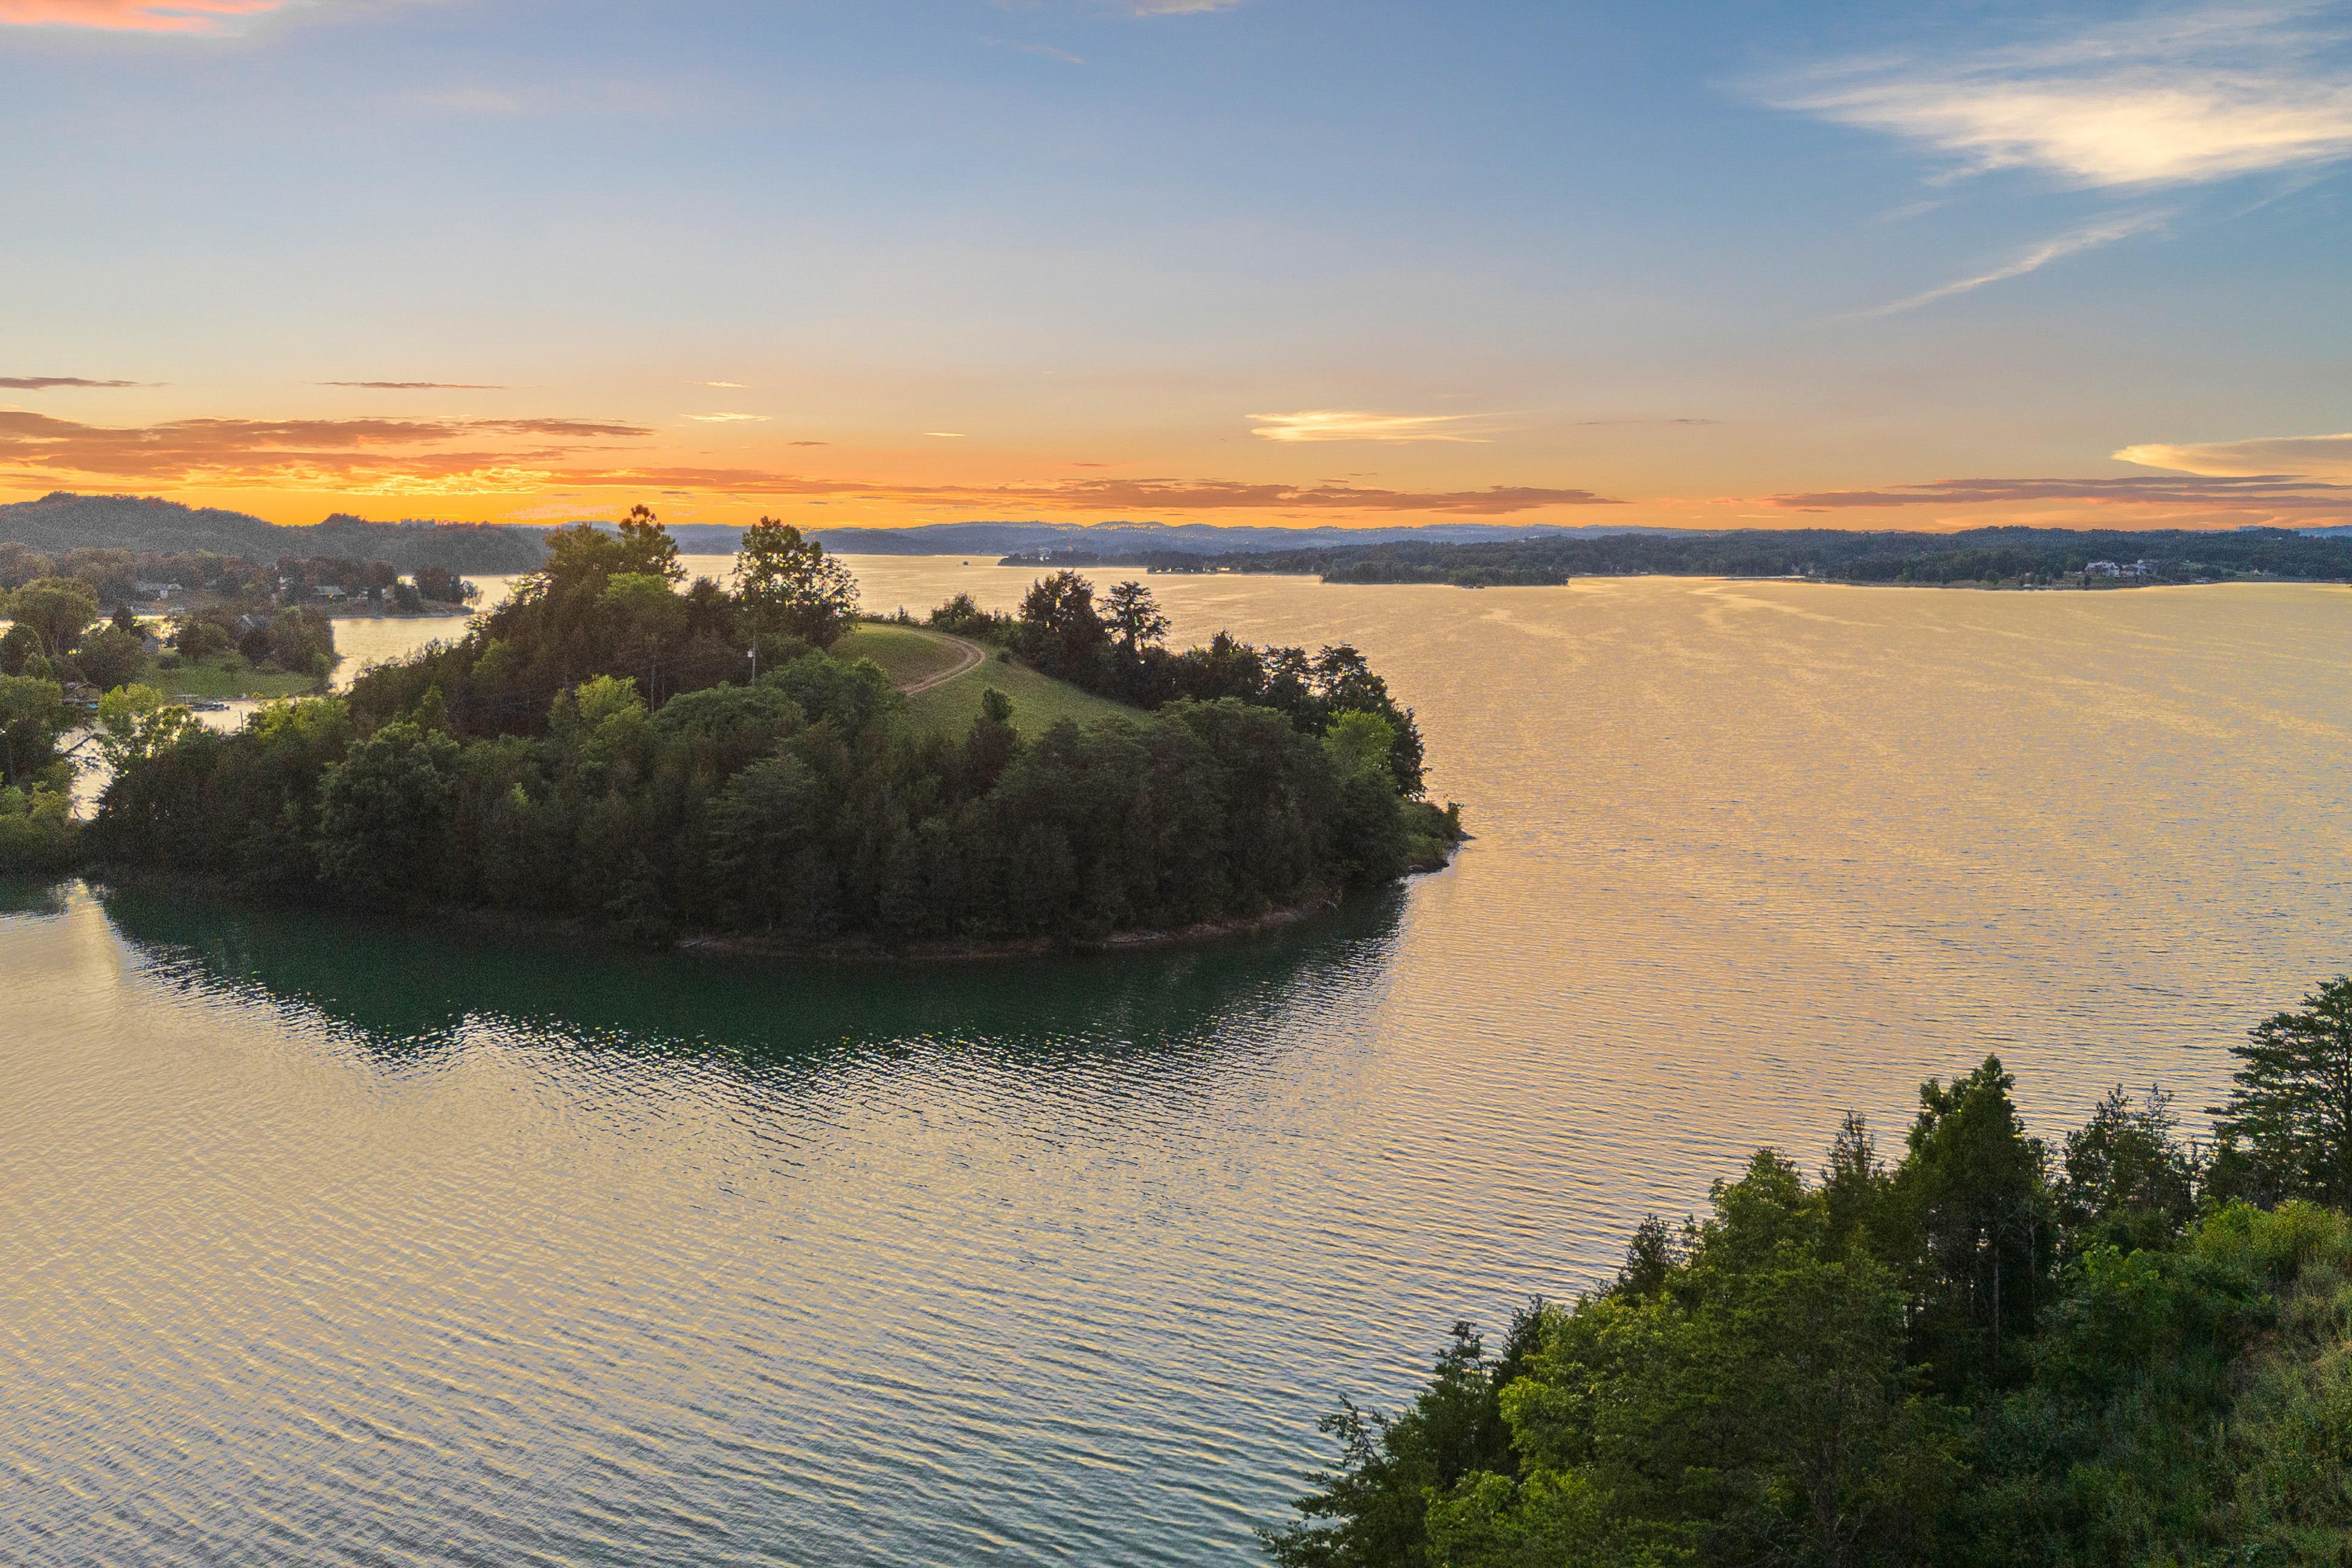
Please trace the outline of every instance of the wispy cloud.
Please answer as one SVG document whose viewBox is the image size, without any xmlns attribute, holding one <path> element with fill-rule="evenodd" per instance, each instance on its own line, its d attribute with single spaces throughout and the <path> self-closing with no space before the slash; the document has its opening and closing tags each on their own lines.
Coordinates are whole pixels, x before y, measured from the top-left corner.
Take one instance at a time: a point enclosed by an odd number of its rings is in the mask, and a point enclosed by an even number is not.
<svg viewBox="0 0 2352 1568">
<path fill-rule="evenodd" d="M 562 417 L 496 419 L 187 419 L 142 426 L 105 426 L 23 411 L 0 410 L 0 471 L 27 476 L 79 475 L 163 484 L 236 483 L 290 488 L 348 489 L 369 493 L 428 493 L 434 485 L 462 477 L 488 489 L 452 489 L 451 493 L 487 493 L 532 488 L 522 477 L 590 450 L 651 436 L 651 429 L 629 424 Z"/>
<path fill-rule="evenodd" d="M 688 419 L 698 422 L 717 424 L 743 423 L 767 423 L 771 416 L 753 414 L 731 412 L 718 412 L 707 414 L 691 414 L 685 416 Z"/>
<path fill-rule="evenodd" d="M 1252 434 L 1265 439 L 1285 442 L 1370 441 L 1385 442 L 1478 442 L 1485 438 L 1462 426 L 1485 416 L 1413 416 L 1344 410 L 1310 410 L 1289 414 L 1251 414 Z"/>
<path fill-rule="evenodd" d="M 966 433 L 932 430 L 921 433 L 928 437 L 946 439 L 965 439 L 969 437 Z"/>
<path fill-rule="evenodd" d="M 1616 506 L 1623 502 L 1582 489 L 1509 486 L 1455 491 L 1392 490 L 1332 483 L 1293 485 L 1215 479 L 1090 479 L 997 486 L 917 485 L 786 475 L 757 470 L 664 468 L 566 473 L 560 478 L 574 485 L 630 488 L 654 483 L 676 484 L 751 498 L 829 496 L 907 504 L 982 508 L 1033 507 L 1062 511 L 1129 517 L 1157 512 L 1262 511 L 1299 513 L 1426 512 L 1496 517 L 1557 507 Z"/>
<path fill-rule="evenodd" d="M 415 391 L 443 390 L 504 390 L 502 386 L 491 384 L 467 384 L 428 382 L 362 380 L 358 381 L 329 381 L 317 384 L 328 386 L 377 390 Z"/>
<path fill-rule="evenodd" d="M 2352 433 L 2304 437 L 2262 437 L 2210 443 L 2152 443 L 2126 447 L 2114 454 L 2116 460 L 2207 478 L 2276 479 L 2284 477 L 2352 482 Z"/>
<path fill-rule="evenodd" d="M 2287 4 L 2147 10 L 2137 16 L 1955 58 L 1918 55 L 1834 64 L 1764 93 L 1777 106 L 1905 138 L 1942 153 L 1960 174 L 2032 168 L 2085 188 L 2147 188 L 2317 164 L 2352 156 L 2352 79 L 2345 68 L 2346 26 L 2340 10 L 2320 4 Z"/>
<path fill-rule="evenodd" d="M 1721 424 L 1719 419 L 1698 416 L 1670 416 L 1659 417 L 1629 416 L 1583 419 L 1568 422 L 1573 426 L 1583 427 L 1626 426 L 1706 426 Z"/>
<path fill-rule="evenodd" d="M 737 390 L 748 389 L 747 384 L 730 381 L 716 380 L 689 381 L 686 384 L 716 389 Z"/>
<path fill-rule="evenodd" d="M 2315 512 L 2352 515 L 2352 488 L 2276 475 L 2179 479 L 2151 476 L 2081 479 L 2042 478 L 1948 479 L 1874 489 L 1790 493 L 1745 499 L 1785 510 L 1826 511 L 1864 509 L 1999 505 L 2011 508 L 2038 503 L 2074 503 L 2099 507 L 2159 508 L 2204 515 Z"/>
<path fill-rule="evenodd" d="M 291 0 L 0 0 L 0 26 L 66 27 L 125 32 L 201 34 L 221 31 L 225 23 L 236 18 L 263 16 L 286 7 Z"/>
<path fill-rule="evenodd" d="M 1139 16 L 1153 16 L 1205 14 L 1231 9 L 1242 5 L 1244 0 L 1125 0 L 1122 7 Z"/>
<path fill-rule="evenodd" d="M 2011 261 L 1857 313 L 1864 318 L 1881 317 L 1905 312 L 1993 284 L 2023 276 L 2060 259 L 2140 233 L 2160 225 L 2166 215 L 2147 214 L 2113 218 L 2035 245 Z"/>
<path fill-rule="evenodd" d="M 1075 66 L 1082 66 L 1086 63 L 1083 58 L 1070 52 L 1046 45 L 1033 43 L 1024 43 L 1013 46 L 1018 50 Z"/>
<path fill-rule="evenodd" d="M 801 474 L 771 468 L 680 466 L 634 460 L 625 446 L 654 433 L 639 426 L 558 417 L 499 420 L 319 419 L 275 421 L 208 418 L 129 427 L 103 426 L 22 411 L 0 410 L 0 475 L 46 481 L 84 478 L 153 487 L 241 488 L 397 496 L 529 496 L 560 492 L 678 489 L 751 499 L 845 500 L 911 506 L 1042 509 L 1105 517 L 1160 512 L 1432 513 L 1496 517 L 1554 508 L 1622 504 L 1585 489 L 1519 486 L 1444 491 L 1398 490 L 1333 482 L 1297 485 L 1221 479 L 1085 478 L 1001 485 L 925 484 Z"/>
<path fill-rule="evenodd" d="M 154 384 L 125 380 L 50 376 L 0 377 L 0 389 L 26 391 L 36 391 L 56 389 L 120 389 Z"/>
</svg>

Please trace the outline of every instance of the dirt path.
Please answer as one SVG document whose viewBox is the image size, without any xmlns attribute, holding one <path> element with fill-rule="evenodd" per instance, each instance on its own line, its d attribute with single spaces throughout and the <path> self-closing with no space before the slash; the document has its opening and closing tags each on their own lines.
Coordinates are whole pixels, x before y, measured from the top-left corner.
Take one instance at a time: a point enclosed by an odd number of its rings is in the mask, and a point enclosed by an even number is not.
<svg viewBox="0 0 2352 1568">
<path fill-rule="evenodd" d="M 924 692 L 967 673 L 979 666 L 986 657 L 986 649 L 977 643 L 948 634 L 920 628 L 895 627 L 899 630 L 910 631 L 925 638 L 958 650 L 961 660 L 952 668 L 898 687 L 900 693 L 910 696 Z"/>
</svg>

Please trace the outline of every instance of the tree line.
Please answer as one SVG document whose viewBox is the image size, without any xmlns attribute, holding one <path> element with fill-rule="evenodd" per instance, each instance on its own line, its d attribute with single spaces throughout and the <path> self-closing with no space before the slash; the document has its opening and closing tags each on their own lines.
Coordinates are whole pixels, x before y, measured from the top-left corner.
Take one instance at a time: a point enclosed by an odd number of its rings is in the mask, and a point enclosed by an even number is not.
<svg viewBox="0 0 2352 1568">
<path fill-rule="evenodd" d="M 2028 1134 L 1998 1058 L 1949 1084 L 1929 1080 L 1898 1156 L 1889 1164 L 1859 1116 L 1849 1116 L 1815 1173 L 1769 1148 L 1710 1192 L 1708 1215 L 1673 1227 L 1654 1215 L 1638 1226 L 1613 1282 L 1566 1304 L 1537 1302 L 1517 1317 L 1497 1351 L 1460 1323 L 1414 1403 L 1392 1418 L 1343 1403 L 1324 1424 L 1341 1452 L 1266 1545 L 1282 1568 L 1498 1568 L 1541 1564 L 2319 1564 L 2352 1561 L 2352 979 L 2339 978 L 2252 1030 L 2210 1144 L 2184 1140 L 2168 1098 L 2113 1091 L 2054 1149 Z"/>
<path fill-rule="evenodd" d="M 477 597 L 479 590 L 448 568 L 420 564 L 404 579 L 398 568 L 385 562 L 327 555 L 282 555 L 268 565 L 249 557 L 223 555 L 205 551 L 150 552 L 80 546 L 52 556 L 12 542 L 0 542 L 0 591 L 16 591 L 39 580 L 62 579 L 79 582 L 105 606 L 152 599 L 141 584 L 166 585 L 195 598 L 209 596 L 247 608 L 343 596 L 413 611 L 431 603 L 457 605 Z"/>
<path fill-rule="evenodd" d="M 1643 531 L 1586 537 L 1547 537 L 1486 542 L 1389 542 L 1370 544 L 1198 556 L 1166 554 L 1120 557 L 1121 561 L 1171 569 L 1317 574 L 1328 583 L 1433 583 L 1467 586 L 1550 585 L 1595 575 L 1799 576 L 1854 583 L 2052 584 L 2076 580 L 2093 562 L 2149 563 L 2148 582 L 2210 581 L 2253 575 L 2329 582 L 2352 581 L 2352 536 L 2315 536 L 2279 527 L 2216 531 L 2102 531 L 1997 526 L 1947 534 L 1821 529 Z"/>
<path fill-rule="evenodd" d="M 1012 649 L 1034 667 L 1112 700 L 1150 710 L 1179 700 L 1234 700 L 1279 711 L 1307 732 L 1323 734 L 1338 715 L 1361 713 L 1378 716 L 1391 731 L 1388 764 L 1397 788 L 1410 797 L 1423 793 L 1424 749 L 1413 713 L 1395 702 L 1384 681 L 1351 645 L 1327 646 L 1311 655 L 1302 647 L 1253 647 L 1221 630 L 1207 645 L 1172 651 L 1162 641 L 1171 624 L 1146 585 L 1131 579 L 1113 585 L 1097 604 L 1092 583 L 1075 571 L 1063 570 L 1035 581 L 1014 615 L 983 612 L 968 594 L 960 594 L 929 615 L 931 626 Z"/>
<path fill-rule="evenodd" d="M 110 864 L 203 873 L 271 897 L 331 900 L 366 908 L 471 907 L 596 921 L 651 942 L 691 931 L 757 934 L 791 943 L 1045 939 L 1086 943 L 1118 931 L 1239 920 L 1386 881 L 1437 852 L 1453 822 L 1397 783 L 1391 721 L 1377 710 L 1333 710 L 1313 730 L 1282 710 L 1234 699 L 1170 701 L 1129 721 L 1057 725 L 1024 742 L 998 691 L 963 735 L 927 732 L 878 668 L 827 652 L 855 622 L 856 588 L 841 564 L 790 527 L 764 520 L 746 532 L 731 585 L 685 581 L 677 546 L 643 507 L 613 532 L 583 526 L 553 534 L 546 565 L 456 640 L 362 674 L 345 697 L 278 704 L 233 734 L 191 728 L 130 735 L 90 828 L 92 850 Z"/>
</svg>

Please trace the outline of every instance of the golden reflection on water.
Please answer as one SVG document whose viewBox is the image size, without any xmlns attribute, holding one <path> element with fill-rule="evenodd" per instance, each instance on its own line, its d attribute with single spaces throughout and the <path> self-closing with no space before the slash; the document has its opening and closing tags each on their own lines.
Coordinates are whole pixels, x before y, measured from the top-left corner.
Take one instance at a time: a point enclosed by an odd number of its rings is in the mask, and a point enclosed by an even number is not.
<svg viewBox="0 0 2352 1568">
<path fill-rule="evenodd" d="M 794 972 L 524 947 L 67 889 L 0 899 L 0 1560 L 673 1562 L 1249 1561 L 1248 1525 L 1276 1519 L 1334 1394 L 1392 1401 L 1457 1315 L 1494 1321 L 1528 1291 L 1568 1292 L 1608 1268 L 1643 1208 L 1678 1213 L 1758 1141 L 1813 1161 L 1849 1105 L 1895 1136 L 1918 1079 L 2001 1053 L 2037 1130 L 2054 1133 L 2108 1082 L 2162 1080 L 2201 1105 L 2243 1025 L 2347 963 L 2352 592 L 2289 586 L 2021 595 L 1634 579 L 1535 590 L 1324 586 L 1290 579 L 1160 576 L 1178 637 L 1359 643 L 1428 731 L 1435 792 L 1464 800 L 1475 838 L 1454 869 L 1318 929 L 1240 948 L 996 970 Z M 870 605 L 927 607 L 961 587 L 1005 605 L 1034 573 L 934 559 L 856 561 Z"/>
</svg>

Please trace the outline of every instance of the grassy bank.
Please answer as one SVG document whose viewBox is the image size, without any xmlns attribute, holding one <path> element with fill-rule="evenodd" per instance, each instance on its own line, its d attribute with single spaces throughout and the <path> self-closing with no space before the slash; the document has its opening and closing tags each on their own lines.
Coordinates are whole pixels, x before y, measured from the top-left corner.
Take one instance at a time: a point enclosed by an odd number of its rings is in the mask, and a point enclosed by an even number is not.
<svg viewBox="0 0 2352 1568">
<path fill-rule="evenodd" d="M 981 667 L 909 699 L 909 710 L 918 723 L 930 730 L 961 734 L 980 716 L 984 690 L 996 689 L 1013 702 L 1011 723 L 1024 737 L 1034 737 L 1065 718 L 1085 726 L 1107 719 L 1139 721 L 1143 713 L 992 654 Z"/>
<path fill-rule="evenodd" d="M 169 669 L 151 658 L 137 679 L 171 697 L 218 700 L 249 698 L 270 699 L 302 695 L 321 689 L 322 679 L 307 673 L 256 668 L 236 654 L 181 664 Z"/>
<path fill-rule="evenodd" d="M 835 657 L 851 659 L 868 659 L 882 668 L 893 684 L 902 688 L 936 676 L 954 668 L 961 655 L 955 646 L 910 628 L 885 624 L 868 624 L 856 626 L 830 650 Z"/>
<path fill-rule="evenodd" d="M 1142 712 L 1001 657 L 992 648 L 980 666 L 908 697 L 909 712 L 919 727 L 936 732 L 962 735 L 981 714 L 983 692 L 993 687 L 1014 704 L 1011 721 L 1019 733 L 1032 738 L 1065 718 L 1085 725 L 1107 719 L 1138 720 Z M 871 660 L 901 689 L 953 670 L 962 656 L 958 647 L 934 634 L 891 624 L 867 623 L 856 627 L 829 650 L 837 658 Z"/>
</svg>

